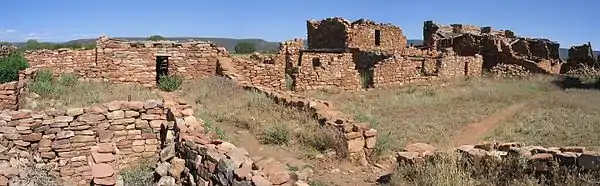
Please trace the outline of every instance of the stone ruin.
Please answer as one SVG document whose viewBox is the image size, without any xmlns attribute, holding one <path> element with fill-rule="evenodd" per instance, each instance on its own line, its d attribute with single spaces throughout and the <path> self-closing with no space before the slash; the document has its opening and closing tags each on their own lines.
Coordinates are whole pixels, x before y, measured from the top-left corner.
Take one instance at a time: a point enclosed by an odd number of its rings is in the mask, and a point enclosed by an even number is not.
<svg viewBox="0 0 600 186">
<path fill-rule="evenodd" d="M 481 75 L 483 59 L 480 55 L 460 56 L 450 52 L 444 53 L 434 50 L 424 50 L 406 46 L 407 41 L 401 29 L 395 25 L 377 23 L 363 19 L 352 22 L 336 17 L 319 21 L 311 20 L 307 21 L 308 48 L 304 48 L 302 39 L 296 39 L 280 43 L 280 51 L 268 60 L 234 59 L 234 67 L 243 75 L 250 78 L 251 83 L 282 90 L 288 89 L 300 91 L 323 88 L 337 87 L 349 90 L 378 87 L 390 85 L 398 85 L 459 77 Z"/>
<path fill-rule="evenodd" d="M 600 69 L 600 55 L 595 57 L 592 49 L 591 42 L 583 45 L 578 46 L 574 46 L 569 49 L 569 57 L 567 61 L 563 66 L 560 73 L 565 73 L 570 74 L 575 73 L 576 75 L 578 71 L 590 70 L 595 72 L 589 72 L 593 74 L 599 74 L 596 69 Z"/>
<path fill-rule="evenodd" d="M 521 66 L 528 71 L 533 73 L 556 74 L 560 73 L 561 66 L 564 62 L 559 58 L 559 44 L 555 42 L 545 39 L 533 38 L 529 38 L 518 36 L 512 31 L 508 30 L 494 30 L 490 27 L 479 27 L 470 25 L 454 24 L 447 26 L 437 24 L 432 21 L 425 21 L 423 30 L 424 40 L 423 47 L 447 52 L 452 51 L 461 56 L 472 56 L 478 54 L 483 56 L 483 68 L 489 70 L 500 64 L 509 64 Z"/>
<path fill-rule="evenodd" d="M 17 51 L 17 47 L 9 45 L 3 44 L 0 43 L 0 58 L 3 58 L 16 51 Z"/>
<path fill-rule="evenodd" d="M 117 39 L 113 39 L 103 36 L 96 41 L 97 46 L 95 49 L 83 50 L 62 49 L 56 50 L 39 50 L 26 52 L 26 57 L 30 64 L 31 68 L 42 69 L 51 69 L 55 74 L 72 73 L 80 77 L 122 83 L 136 83 L 148 87 L 155 87 L 159 76 L 168 75 L 176 75 L 187 79 L 208 77 L 215 74 L 217 58 L 229 55 L 225 49 L 217 46 L 213 43 L 194 41 L 187 42 L 161 41 L 129 41 Z"/>
</svg>

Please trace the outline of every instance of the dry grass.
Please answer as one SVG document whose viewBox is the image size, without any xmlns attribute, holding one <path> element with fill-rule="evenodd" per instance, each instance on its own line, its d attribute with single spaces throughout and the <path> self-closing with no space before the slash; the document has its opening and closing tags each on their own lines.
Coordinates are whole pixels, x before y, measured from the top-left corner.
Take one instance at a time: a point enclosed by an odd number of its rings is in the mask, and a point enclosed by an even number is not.
<svg viewBox="0 0 600 186">
<path fill-rule="evenodd" d="M 406 164 L 399 166 L 396 170 L 392 178 L 392 185 L 440 185 L 473 186 L 488 185 L 492 186 L 509 185 L 523 186 L 546 185 L 594 185 L 600 177 L 597 172 L 593 173 L 580 174 L 569 169 L 557 168 L 553 169 L 549 172 L 538 174 L 534 174 L 526 168 L 530 166 L 525 159 L 506 159 L 502 161 L 489 161 L 490 159 L 471 160 L 462 158 L 456 154 L 441 154 L 423 163 L 410 165 Z"/>
<path fill-rule="evenodd" d="M 380 131 L 379 136 L 389 139 L 389 147 L 393 150 L 399 150 L 409 143 L 418 142 L 424 142 L 442 146 L 447 145 L 447 141 L 453 137 L 455 131 L 463 126 L 506 108 L 513 104 L 529 100 L 556 88 L 549 83 L 549 77 L 533 77 L 525 80 L 474 78 L 467 80 L 454 82 L 448 86 L 408 87 L 392 89 L 377 89 L 359 93 L 353 92 L 334 93 L 334 91 L 329 90 L 313 91 L 305 94 L 332 101 L 338 107 L 349 113 L 354 113 L 357 119 L 363 121 L 368 121 Z"/>
<path fill-rule="evenodd" d="M 260 141 L 265 144 L 281 145 L 290 147 L 299 144 L 303 147 L 307 147 L 311 150 L 318 151 L 324 151 L 328 149 L 334 149 L 340 146 L 338 141 L 330 135 L 330 131 L 325 129 L 321 129 L 316 121 L 306 112 L 276 104 L 269 98 L 261 93 L 245 90 L 226 78 L 218 77 L 212 77 L 205 79 L 192 81 L 184 83 L 180 91 L 178 91 L 179 96 L 196 105 L 194 107 L 197 116 L 205 121 L 209 126 L 210 130 L 220 133 L 222 138 L 229 139 L 223 131 L 220 126 L 227 125 L 249 130 L 253 134 L 257 135 Z"/>
<path fill-rule="evenodd" d="M 584 146 L 589 149 L 596 150 L 600 149 L 599 139 L 600 140 L 600 124 L 600 91 L 595 90 L 569 89 L 564 91 L 557 91 L 533 103 L 500 125 L 493 133 L 486 137 L 487 139 L 494 140 L 523 142 L 532 145 L 539 145 L 547 147 L 558 146 Z"/>
<path fill-rule="evenodd" d="M 21 108 L 34 109 L 39 110 L 49 108 L 82 107 L 97 103 L 103 103 L 113 101 L 127 101 L 130 96 L 132 101 L 144 101 L 150 99 L 160 99 L 160 97 L 156 91 L 138 85 L 118 84 L 103 82 L 88 82 L 76 81 L 76 82 L 67 86 L 57 83 L 46 86 L 46 94 L 35 94 L 31 88 L 21 103 Z"/>
</svg>

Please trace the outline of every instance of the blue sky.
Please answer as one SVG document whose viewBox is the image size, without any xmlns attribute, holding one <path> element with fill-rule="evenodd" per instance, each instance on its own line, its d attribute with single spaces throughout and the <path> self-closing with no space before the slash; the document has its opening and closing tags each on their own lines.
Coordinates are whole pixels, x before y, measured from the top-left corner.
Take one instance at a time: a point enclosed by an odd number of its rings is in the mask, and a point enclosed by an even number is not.
<svg viewBox="0 0 600 186">
<path fill-rule="evenodd" d="M 81 38 L 94 38 L 104 34 L 110 36 L 147 36 L 155 34 L 166 36 L 208 36 L 240 38 L 262 38 L 269 41 L 280 41 L 298 37 L 306 37 L 306 20 L 340 16 L 350 19 L 366 18 L 379 22 L 387 22 L 400 26 L 409 39 L 422 39 L 423 20 L 431 20 L 442 24 L 464 23 L 501 29 L 510 29 L 523 36 L 548 38 L 560 42 L 562 47 L 567 48 L 572 45 L 578 45 L 590 41 L 598 50 L 600 45 L 600 0 L 461 0 L 457 1 L 437 0 L 418 1 L 402 0 L 300 0 L 296 1 L 266 0 L 243 1 L 225 0 L 172 0 L 168 1 L 148 0 L 101 0 L 97 1 L 75 0 L 2 0 L 3 16 L 0 16 L 0 40 L 9 41 L 23 41 L 34 38 L 43 41 L 65 41 Z"/>
</svg>

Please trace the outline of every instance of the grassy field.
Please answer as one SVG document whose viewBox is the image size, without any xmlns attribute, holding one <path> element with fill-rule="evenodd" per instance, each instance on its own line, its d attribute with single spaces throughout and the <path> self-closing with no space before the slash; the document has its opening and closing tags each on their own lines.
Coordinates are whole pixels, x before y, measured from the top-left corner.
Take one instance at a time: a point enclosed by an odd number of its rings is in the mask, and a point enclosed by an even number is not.
<svg viewBox="0 0 600 186">
<path fill-rule="evenodd" d="M 386 89 L 376 89 L 358 93 L 354 92 L 337 92 L 330 90 L 320 90 L 304 93 L 308 95 L 331 101 L 338 107 L 355 115 L 356 119 L 371 122 L 380 131 L 379 138 L 388 138 L 391 150 L 400 150 L 407 144 L 418 142 L 423 142 L 441 146 L 445 146 L 461 127 L 504 109 L 514 104 L 531 100 L 542 96 L 558 88 L 551 84 L 549 77 L 532 77 L 525 80 L 496 79 L 478 78 L 454 82 L 444 86 L 410 87 Z"/>
<path fill-rule="evenodd" d="M 213 77 L 205 79 L 191 81 L 183 84 L 178 96 L 183 98 L 191 103 L 195 103 L 194 109 L 197 116 L 205 121 L 211 130 L 219 135 L 222 139 L 230 140 L 235 143 L 236 139 L 231 139 L 223 128 L 229 126 L 234 126 L 241 130 L 248 130 L 250 133 L 255 134 L 261 143 L 302 149 L 301 153 L 306 153 L 310 156 L 317 152 L 323 152 L 327 150 L 334 150 L 340 146 L 341 141 L 332 135 L 333 131 L 319 128 L 319 124 L 306 112 L 301 111 L 276 104 L 271 99 L 260 93 L 247 91 L 225 78 L 219 77 Z M 227 131 L 231 133 L 236 131 Z"/>
<path fill-rule="evenodd" d="M 495 140 L 523 142 L 532 145 L 538 145 L 548 147 L 559 146 L 584 146 L 588 149 L 595 150 L 600 150 L 600 136 L 595 134 L 600 133 L 600 95 L 600 91 L 596 90 L 568 89 L 564 91 L 557 91 L 536 101 L 523 110 L 504 122 L 492 133 L 486 137 L 486 139 Z"/>
</svg>

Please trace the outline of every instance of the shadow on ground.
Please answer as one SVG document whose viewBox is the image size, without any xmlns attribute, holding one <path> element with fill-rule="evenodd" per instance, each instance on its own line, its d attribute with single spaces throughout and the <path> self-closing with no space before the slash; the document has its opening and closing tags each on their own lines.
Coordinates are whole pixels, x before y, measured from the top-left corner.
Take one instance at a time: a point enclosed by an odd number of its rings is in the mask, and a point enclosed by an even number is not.
<svg viewBox="0 0 600 186">
<path fill-rule="evenodd" d="M 563 89 L 574 89 L 572 88 L 579 89 L 591 89 L 600 90 L 600 77 L 594 77 L 593 81 L 587 80 L 587 82 L 584 78 L 575 76 L 562 76 L 551 82 Z"/>
</svg>

